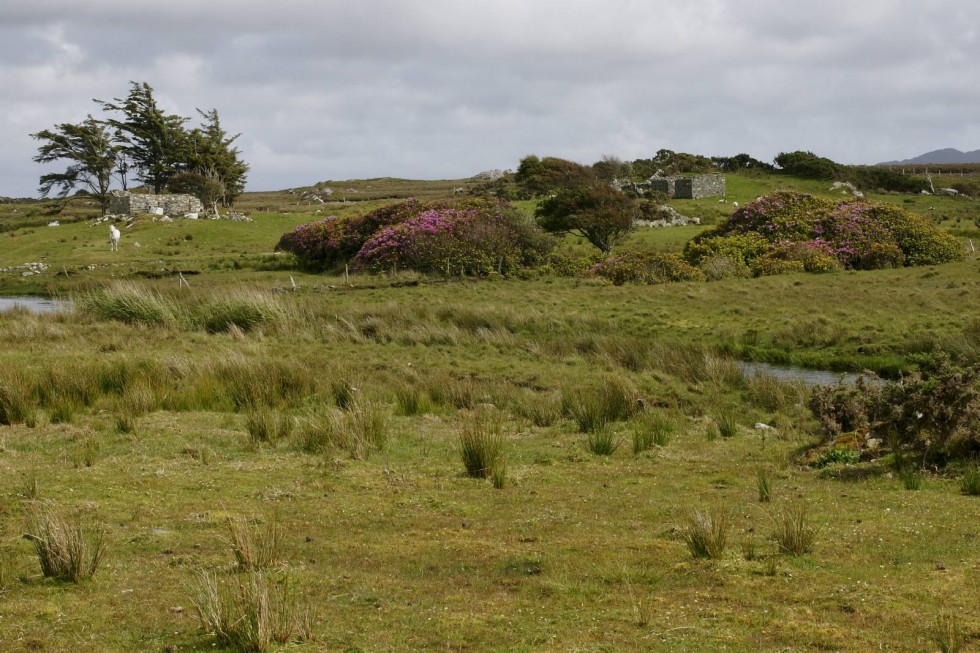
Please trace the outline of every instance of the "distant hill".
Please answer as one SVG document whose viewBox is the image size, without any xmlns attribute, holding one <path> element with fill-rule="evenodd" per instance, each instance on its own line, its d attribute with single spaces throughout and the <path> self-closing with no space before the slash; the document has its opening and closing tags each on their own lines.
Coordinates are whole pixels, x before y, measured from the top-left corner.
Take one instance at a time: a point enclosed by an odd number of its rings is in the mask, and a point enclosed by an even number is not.
<svg viewBox="0 0 980 653">
<path fill-rule="evenodd" d="M 980 150 L 965 152 L 952 148 L 946 148 L 929 152 L 907 160 L 883 162 L 876 165 L 912 165 L 935 164 L 947 164 L 980 163 Z"/>
</svg>

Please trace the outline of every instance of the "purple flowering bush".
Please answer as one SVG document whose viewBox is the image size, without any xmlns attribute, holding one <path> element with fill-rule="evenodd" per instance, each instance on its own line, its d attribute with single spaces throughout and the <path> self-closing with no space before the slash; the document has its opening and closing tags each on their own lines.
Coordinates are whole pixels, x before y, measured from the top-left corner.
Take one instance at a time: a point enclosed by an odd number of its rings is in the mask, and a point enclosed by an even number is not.
<svg viewBox="0 0 980 653">
<path fill-rule="evenodd" d="M 523 252 L 521 235 L 507 215 L 493 204 L 483 208 L 454 208 L 430 209 L 397 224 L 382 228 L 367 240 L 353 259 L 355 269 L 388 270 L 398 268 L 408 268 L 422 272 L 437 272 L 481 274 L 512 269 L 522 264 Z"/>
<path fill-rule="evenodd" d="M 281 237 L 276 249 L 293 253 L 301 267 L 312 270 L 324 270 L 352 261 L 359 268 L 388 269 L 397 266 L 421 270 L 444 269 L 448 260 L 451 270 L 458 271 L 461 266 L 472 272 L 479 270 L 487 271 L 491 260 L 496 269 L 509 264 L 525 263 L 550 248 L 552 243 L 541 237 L 541 233 L 511 214 L 504 203 L 487 198 L 423 201 L 412 198 L 379 208 L 364 215 L 352 218 L 331 217 L 299 226 Z"/>
<path fill-rule="evenodd" d="M 756 275 L 803 269 L 809 272 L 826 272 L 837 268 L 860 269 L 876 269 L 909 265 L 930 265 L 962 259 L 966 251 L 955 238 L 923 218 L 891 204 L 853 199 L 843 201 L 816 197 L 805 193 L 781 191 L 759 198 L 736 211 L 726 222 L 703 232 L 689 242 L 684 251 L 685 259 L 695 266 L 718 256 L 725 256 L 737 264 L 749 267 Z"/>
</svg>

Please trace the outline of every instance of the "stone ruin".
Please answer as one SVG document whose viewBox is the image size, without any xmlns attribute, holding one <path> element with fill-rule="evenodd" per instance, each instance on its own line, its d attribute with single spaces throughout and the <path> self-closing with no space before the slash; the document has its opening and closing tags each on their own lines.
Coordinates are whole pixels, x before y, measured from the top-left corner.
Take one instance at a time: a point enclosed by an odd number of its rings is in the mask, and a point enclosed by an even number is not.
<svg viewBox="0 0 980 653">
<path fill-rule="evenodd" d="M 726 183 L 724 174 L 714 173 L 689 176 L 662 176 L 658 174 L 643 182 L 628 185 L 640 194 L 647 192 L 661 192 L 670 199 L 697 199 L 715 196 L 724 196 L 726 192 Z"/>
<path fill-rule="evenodd" d="M 109 214 L 131 216 L 141 213 L 172 216 L 183 216 L 190 214 L 198 215 L 204 212 L 204 208 L 199 199 L 191 195 L 177 194 L 166 194 L 162 195 L 148 194 L 135 194 L 123 191 L 113 191 L 110 197 Z"/>
</svg>

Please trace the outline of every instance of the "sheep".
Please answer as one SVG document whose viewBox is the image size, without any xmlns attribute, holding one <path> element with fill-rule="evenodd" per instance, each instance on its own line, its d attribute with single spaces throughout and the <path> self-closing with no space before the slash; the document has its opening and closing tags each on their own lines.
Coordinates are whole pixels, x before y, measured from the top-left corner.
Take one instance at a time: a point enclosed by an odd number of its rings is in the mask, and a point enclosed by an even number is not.
<svg viewBox="0 0 980 653">
<path fill-rule="evenodd" d="M 111 251 L 118 251 L 118 247 L 121 234 L 119 230 L 113 225 L 110 225 L 110 245 Z"/>
</svg>

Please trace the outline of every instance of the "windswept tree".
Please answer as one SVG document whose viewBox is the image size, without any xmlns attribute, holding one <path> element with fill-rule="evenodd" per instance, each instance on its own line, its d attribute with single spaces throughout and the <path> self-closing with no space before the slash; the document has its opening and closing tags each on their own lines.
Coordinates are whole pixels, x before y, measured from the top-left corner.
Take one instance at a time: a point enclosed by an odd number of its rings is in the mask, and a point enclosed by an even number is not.
<svg viewBox="0 0 980 653">
<path fill-rule="evenodd" d="M 125 99 L 116 98 L 111 102 L 95 100 L 105 112 L 121 114 L 121 118 L 108 119 L 107 124 L 115 130 L 115 137 L 120 143 L 120 150 L 128 160 L 128 167 L 135 168 L 137 179 L 151 187 L 154 193 L 160 193 L 166 186 L 168 181 L 178 172 L 186 157 L 188 136 L 183 126 L 189 118 L 166 113 L 159 107 L 149 84 L 131 82 L 130 93 Z"/>
<path fill-rule="evenodd" d="M 80 124 L 65 123 L 58 125 L 52 130 L 43 130 L 31 135 L 35 140 L 42 141 L 33 160 L 39 163 L 49 163 L 61 160 L 71 162 L 65 171 L 41 175 L 39 191 L 45 197 L 55 188 L 59 188 L 58 197 L 64 198 L 72 191 L 80 188 L 87 191 L 98 200 L 102 216 L 106 213 L 109 201 L 109 191 L 117 160 L 118 147 L 114 144 L 112 135 L 103 123 L 90 116 Z"/>
<path fill-rule="evenodd" d="M 563 188 L 578 187 L 592 182 L 596 179 L 592 168 L 564 159 L 553 157 L 540 158 L 535 155 L 528 155 L 520 161 L 515 177 L 516 184 L 530 197 L 544 196 Z"/>
<path fill-rule="evenodd" d="M 187 175 L 192 175 L 198 178 L 197 188 L 207 192 L 207 198 L 197 194 L 202 203 L 209 204 L 213 202 L 212 194 L 220 184 L 221 190 L 217 201 L 224 206 L 230 206 L 244 189 L 246 177 L 249 167 L 240 157 L 240 152 L 233 144 L 240 134 L 230 136 L 221 126 L 217 108 L 207 112 L 197 109 L 204 121 L 201 126 L 190 131 L 187 136 L 187 146 L 181 173 L 176 176 L 170 184 L 170 189 L 179 192 L 189 192 L 185 190 L 177 191 L 176 186 L 185 186 L 188 179 Z"/>
<path fill-rule="evenodd" d="M 640 209 L 638 202 L 606 183 L 599 182 L 560 189 L 540 203 L 535 214 L 539 226 L 545 231 L 556 234 L 570 234 L 582 236 L 604 253 L 610 252 L 613 245 L 631 231 Z"/>
</svg>

